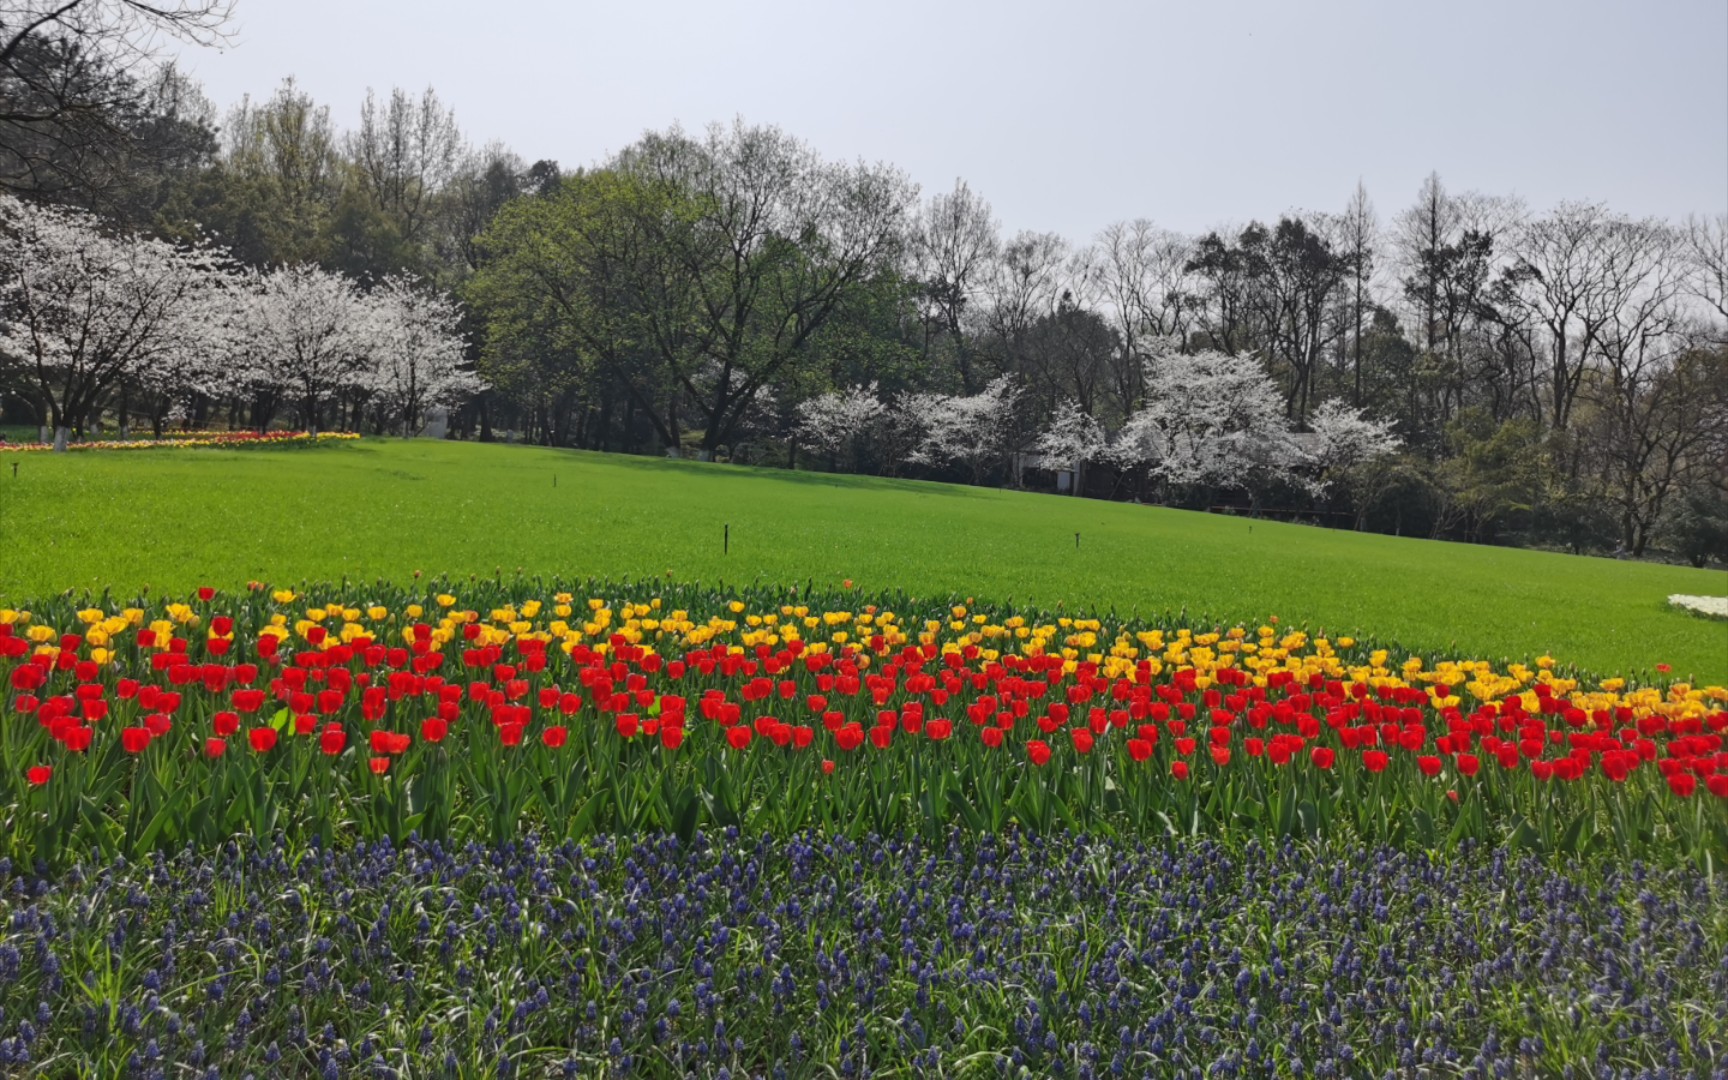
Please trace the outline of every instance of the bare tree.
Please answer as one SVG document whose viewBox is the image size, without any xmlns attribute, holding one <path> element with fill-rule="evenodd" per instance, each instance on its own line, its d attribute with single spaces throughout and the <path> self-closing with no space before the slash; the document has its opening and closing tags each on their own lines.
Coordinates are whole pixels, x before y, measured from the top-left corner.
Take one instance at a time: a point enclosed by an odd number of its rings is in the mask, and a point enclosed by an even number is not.
<svg viewBox="0 0 1728 1080">
<path fill-rule="evenodd" d="M 660 205 L 641 204 L 636 223 L 650 241 L 649 274 L 642 279 L 647 335 L 671 376 L 705 418 L 701 456 L 711 459 L 769 384 L 811 360 L 806 344 L 875 276 L 901 264 L 916 203 L 916 187 L 892 166 L 827 162 L 810 147 L 776 127 L 753 127 L 739 120 L 728 126 L 713 125 L 701 141 L 678 131 L 648 135 L 620 156 L 614 167 L 636 177 L 675 188 L 683 206 L 668 215 Z"/>
<path fill-rule="evenodd" d="M 914 246 L 915 272 L 923 284 L 932 320 L 951 341 L 962 387 L 967 394 L 975 392 L 978 379 L 972 369 L 971 351 L 961 323 L 990 273 L 1000 250 L 999 228 L 989 204 L 974 194 L 964 180 L 957 179 L 952 192 L 933 194 L 916 230 Z"/>
<path fill-rule="evenodd" d="M 1380 234 L 1378 217 L 1364 185 L 1359 181 L 1342 217 L 1338 221 L 1341 254 L 1347 264 L 1348 316 L 1350 324 L 1350 354 L 1352 377 L 1351 405 L 1361 407 L 1363 394 L 1362 363 L 1363 332 L 1366 314 L 1373 301 L 1373 284 L 1378 265 Z"/>
<path fill-rule="evenodd" d="M 1728 447 L 1728 351 L 1697 346 L 1680 336 L 1658 333 L 1635 335 L 1625 343 L 1616 372 L 1592 373 L 1602 386 L 1576 433 L 1601 483 L 1600 494 L 1618 515 L 1622 545 L 1635 556 L 1641 556 L 1670 513 L 1674 500 L 1694 484 L 1707 484 L 1724 474 L 1724 452 Z"/>
<path fill-rule="evenodd" d="M 1138 408 L 1149 341 L 1185 340 L 1199 299 L 1186 287 L 1187 265 L 1192 245 L 1186 236 L 1159 228 L 1145 218 L 1108 225 L 1098 237 L 1095 259 L 1097 287 L 1113 320 L 1121 345 L 1113 365 L 1114 391 L 1124 417 Z"/>
<path fill-rule="evenodd" d="M 1404 271 L 1405 294 L 1415 308 L 1420 345 L 1432 353 L 1441 336 L 1440 325 L 1436 317 L 1440 302 L 1440 290 L 1436 275 L 1442 249 L 1452 242 L 1461 227 L 1462 213 L 1457 201 L 1445 189 L 1436 171 L 1424 179 L 1415 204 L 1398 215 L 1395 225 L 1394 239 Z"/>
<path fill-rule="evenodd" d="M 1688 217 L 1684 232 L 1684 252 L 1689 270 L 1688 291 L 1698 300 L 1707 305 L 1724 320 L 1728 320 L 1728 214 L 1718 214 L 1712 217 Z M 1719 341 L 1728 342 L 1728 327 L 1718 326 L 1717 331 Z"/>
<path fill-rule="evenodd" d="M 374 204 L 397 220 L 405 243 L 419 243 L 433 198 L 455 178 L 464 161 L 464 142 L 452 110 L 445 107 L 429 86 L 417 101 L 399 88 L 393 89 L 387 104 L 382 104 L 370 88 L 362 106 L 360 127 L 346 138 L 349 156 L 355 165 L 362 186 Z"/>
<path fill-rule="evenodd" d="M 54 193 L 80 189 L 86 202 L 124 177 L 124 157 L 136 140 L 137 115 L 149 106 L 163 45 L 169 40 L 209 47 L 225 40 L 234 0 L 0 0 L 0 188 Z"/>
<path fill-rule="evenodd" d="M 1551 213 L 1524 226 L 1515 238 L 1517 261 L 1503 293 L 1504 301 L 1517 306 L 1543 330 L 1541 345 L 1545 351 L 1547 420 L 1554 430 L 1566 430 L 1586 371 L 1602 354 L 1611 336 L 1621 333 L 1626 310 L 1665 276 L 1672 246 L 1665 228 L 1654 222 L 1629 220 L 1596 204 L 1564 203 Z"/>
<path fill-rule="evenodd" d="M 989 347 L 996 353 L 999 371 L 1027 369 L 1030 337 L 1040 320 L 1055 313 L 1067 288 L 1073 253 L 1067 241 L 1058 234 L 1021 231 L 1004 247 L 984 291 L 986 302 L 978 322 Z"/>
</svg>

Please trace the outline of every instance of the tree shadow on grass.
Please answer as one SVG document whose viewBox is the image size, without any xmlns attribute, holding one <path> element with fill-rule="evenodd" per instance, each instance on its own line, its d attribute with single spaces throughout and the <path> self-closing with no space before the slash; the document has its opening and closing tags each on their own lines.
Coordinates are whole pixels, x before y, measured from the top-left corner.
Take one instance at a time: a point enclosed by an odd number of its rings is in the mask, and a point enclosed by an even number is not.
<svg viewBox="0 0 1728 1080">
<path fill-rule="evenodd" d="M 884 490 L 953 498 L 978 498 L 1001 489 L 977 487 L 947 482 L 782 469 L 763 466 L 751 466 L 600 452 L 568 448 L 532 447 L 538 450 L 576 456 L 587 462 L 662 474 L 672 472 L 721 479 L 766 479 L 810 486 L 859 490 Z"/>
</svg>

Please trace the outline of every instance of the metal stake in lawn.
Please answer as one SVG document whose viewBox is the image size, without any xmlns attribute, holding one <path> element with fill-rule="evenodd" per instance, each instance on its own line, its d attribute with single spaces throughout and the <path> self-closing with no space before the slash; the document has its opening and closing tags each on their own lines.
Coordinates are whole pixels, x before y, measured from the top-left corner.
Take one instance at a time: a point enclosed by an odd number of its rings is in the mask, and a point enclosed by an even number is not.
<svg viewBox="0 0 1728 1080">
<path fill-rule="evenodd" d="M 729 522 L 723 526 L 723 555 L 729 553 Z"/>
</svg>

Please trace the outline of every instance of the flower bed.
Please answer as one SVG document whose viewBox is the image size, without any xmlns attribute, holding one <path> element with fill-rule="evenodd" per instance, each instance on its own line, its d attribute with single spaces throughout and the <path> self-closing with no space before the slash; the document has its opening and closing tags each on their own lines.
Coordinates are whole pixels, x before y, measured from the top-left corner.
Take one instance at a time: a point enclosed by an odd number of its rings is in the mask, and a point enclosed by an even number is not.
<svg viewBox="0 0 1728 1080">
<path fill-rule="evenodd" d="M 1591 876 L 1469 846 L 1446 859 L 1382 848 L 1284 843 L 1235 851 L 1210 840 L 1148 846 L 1098 837 L 952 834 L 939 840 L 743 837 L 734 832 L 542 845 L 529 836 L 500 847 L 378 844 L 309 852 L 246 843 L 130 864 L 103 861 L 46 882 L 0 868 L 0 1071 L 9 1075 L 770 1077 L 865 1076 L 1715 1076 L 1728 1054 L 1728 936 L 1723 875 L 1608 864 Z"/>
<path fill-rule="evenodd" d="M 1669 605 L 1717 619 L 1728 619 L 1728 597 L 1706 596 L 1675 594 L 1668 597 Z"/>
<path fill-rule="evenodd" d="M 482 585 L 459 597 L 378 589 L 311 596 L 262 588 L 232 598 L 206 590 L 184 603 L 77 608 L 68 599 L 0 614 L 0 675 L 8 689 L 0 738 L 0 804 L 10 820 L 0 851 L 24 863 L 217 844 L 236 834 L 504 841 L 533 828 L 558 837 L 731 826 L 783 835 L 814 826 L 838 834 L 1068 828 L 1128 835 L 1212 834 L 1235 844 L 1294 835 L 1341 835 L 1430 848 L 1472 839 L 1559 852 L 1612 851 L 1660 861 L 1721 862 L 1728 854 L 1728 690 L 1684 684 L 1582 683 L 1542 657 L 1529 665 L 1404 659 L 1368 644 L 1267 627 L 1200 630 L 945 605 L 811 604 L 764 592 L 729 599 L 680 586 L 631 600 Z"/>
<path fill-rule="evenodd" d="M 360 439 L 358 434 L 339 432 L 324 432 L 314 435 L 306 432 L 274 431 L 263 433 L 248 431 L 230 432 L 177 432 L 165 434 L 161 439 L 146 437 L 123 440 L 100 440 L 68 443 L 67 450 L 77 452 L 90 451 L 219 448 L 233 449 L 255 447 L 310 446 Z M 0 452 L 17 453 L 53 452 L 54 446 L 49 443 L 23 443 L 0 445 Z"/>
</svg>

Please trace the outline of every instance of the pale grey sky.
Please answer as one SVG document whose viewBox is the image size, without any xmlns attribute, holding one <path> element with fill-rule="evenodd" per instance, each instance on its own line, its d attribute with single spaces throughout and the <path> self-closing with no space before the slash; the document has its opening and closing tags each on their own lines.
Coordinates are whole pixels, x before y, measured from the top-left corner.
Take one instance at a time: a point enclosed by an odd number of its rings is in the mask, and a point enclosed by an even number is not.
<svg viewBox="0 0 1728 1080">
<path fill-rule="evenodd" d="M 1187 233 L 1296 208 L 1341 209 L 1360 176 L 1384 219 L 1411 202 L 1424 175 L 1438 169 L 1448 188 L 1521 196 L 1538 209 L 1568 198 L 1600 200 L 1625 213 L 1671 217 L 1728 211 L 1728 5 L 1721 0 L 1173 0 L 923 0 L 642 0 L 458 3 L 441 0 L 241 0 L 234 48 L 186 53 L 185 63 L 222 112 L 246 93 L 265 98 L 291 74 L 346 128 L 355 124 L 366 87 L 436 88 L 474 143 L 499 138 L 526 159 L 554 158 L 567 167 L 596 162 L 651 129 L 732 119 L 776 123 L 831 157 L 892 161 L 931 194 L 962 176 L 993 205 L 1006 230 L 1048 229 L 1083 242 L 1108 222 L 1142 216 Z"/>
</svg>

